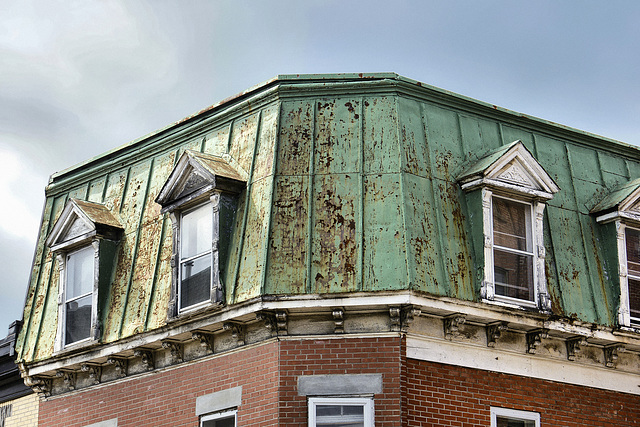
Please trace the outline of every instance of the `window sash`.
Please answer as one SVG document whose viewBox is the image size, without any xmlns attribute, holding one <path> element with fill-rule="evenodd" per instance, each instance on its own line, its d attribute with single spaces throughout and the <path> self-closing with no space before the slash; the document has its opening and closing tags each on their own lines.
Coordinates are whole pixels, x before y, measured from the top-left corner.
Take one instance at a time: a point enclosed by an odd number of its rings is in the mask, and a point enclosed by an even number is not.
<svg viewBox="0 0 640 427">
<path fill-rule="evenodd" d="M 373 400 L 369 398 L 309 398 L 309 427 L 374 427 L 374 419 Z M 359 406 L 363 411 L 351 411 L 348 409 L 353 409 Z M 320 413 L 323 408 L 324 412 L 334 412 L 338 411 L 340 413 Z"/>
<path fill-rule="evenodd" d="M 62 305 L 64 312 L 62 330 L 64 347 L 91 339 L 94 304 L 93 297 L 95 282 L 94 272 L 95 266 L 95 249 L 90 245 L 65 255 L 65 268 L 64 299 Z M 84 290 L 84 293 L 78 294 L 76 293 Z M 82 283 L 76 283 L 78 279 Z"/>
<path fill-rule="evenodd" d="M 203 415 L 200 420 L 200 427 L 235 427 L 237 423 L 237 410 L 233 410 L 207 415 Z"/>
<path fill-rule="evenodd" d="M 213 209 L 211 203 L 206 203 L 193 209 L 183 212 L 180 217 L 180 240 L 177 296 L 179 313 L 195 309 L 211 301 L 213 277 Z M 197 264 L 199 270 L 194 274 L 186 275 L 186 270 Z M 208 276 L 201 275 L 208 271 Z M 189 256 L 183 257 L 186 252 Z"/>
<path fill-rule="evenodd" d="M 540 414 L 536 412 L 523 411 L 504 408 L 491 407 L 490 411 L 491 415 L 491 427 L 540 427 Z"/>
</svg>

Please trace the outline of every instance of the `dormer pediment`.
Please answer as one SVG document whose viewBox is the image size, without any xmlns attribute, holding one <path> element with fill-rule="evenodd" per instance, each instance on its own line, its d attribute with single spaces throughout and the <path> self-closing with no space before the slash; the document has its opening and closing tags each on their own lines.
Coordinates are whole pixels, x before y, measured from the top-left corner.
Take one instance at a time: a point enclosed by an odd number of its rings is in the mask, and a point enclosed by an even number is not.
<svg viewBox="0 0 640 427">
<path fill-rule="evenodd" d="M 217 156 L 186 150 L 181 156 L 158 195 L 155 201 L 163 207 L 162 212 L 166 212 L 178 206 L 183 205 L 199 198 L 214 189 L 239 194 L 245 186 L 248 174 L 238 165 L 234 163 L 232 158 Z"/>
<path fill-rule="evenodd" d="M 70 248 L 80 243 L 83 243 L 97 235 L 110 238 L 115 238 L 122 232 L 123 228 L 119 221 L 105 205 L 76 199 L 70 199 L 67 203 L 62 213 L 54 225 L 46 243 L 54 251 Z"/>
<path fill-rule="evenodd" d="M 506 192 L 511 192 L 527 194 L 531 196 L 548 200 L 560 189 L 552 178 L 538 162 L 519 139 L 510 144 L 501 147 L 478 160 L 461 174 L 459 180 L 464 190 L 471 190 L 483 186 L 488 186 L 501 189 Z"/>
<path fill-rule="evenodd" d="M 608 195 L 593 208 L 590 213 L 597 215 L 597 222 L 606 222 L 620 218 L 626 219 L 640 223 L 640 179 L 636 179 L 626 183 L 619 187 Z"/>
</svg>

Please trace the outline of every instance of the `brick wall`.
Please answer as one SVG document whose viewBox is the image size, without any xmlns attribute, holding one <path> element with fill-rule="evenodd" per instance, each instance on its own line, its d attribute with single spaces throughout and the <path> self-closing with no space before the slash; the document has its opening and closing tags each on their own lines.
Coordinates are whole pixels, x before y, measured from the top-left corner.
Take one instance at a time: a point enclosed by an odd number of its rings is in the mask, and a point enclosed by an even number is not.
<svg viewBox="0 0 640 427">
<path fill-rule="evenodd" d="M 128 379 L 124 381 L 84 390 L 43 401 L 40 408 L 39 427 L 70 427 L 83 426 L 117 417 L 119 427 L 163 426 L 170 427 L 195 427 L 199 424 L 195 412 L 196 397 L 237 386 L 242 386 L 242 404 L 238 411 L 238 423 L 245 426 L 272 426 L 277 416 L 277 364 L 278 360 L 277 343 L 271 342 L 204 361 Z"/>
<path fill-rule="evenodd" d="M 301 375 L 355 374 L 378 373 L 382 374 L 383 384 L 383 394 L 374 396 L 375 422 L 377 427 L 401 425 L 401 392 L 400 385 L 401 357 L 404 352 L 400 337 L 387 337 L 383 338 L 368 338 L 301 340 L 288 340 L 281 343 L 280 352 L 281 373 L 280 382 L 281 387 L 280 406 L 280 426 L 307 426 L 307 397 L 297 395 L 297 377 Z"/>
<path fill-rule="evenodd" d="M 490 426 L 490 406 L 537 412 L 541 413 L 541 425 L 545 427 L 624 426 L 640 426 L 640 396 L 620 393 L 517 376 L 422 361 L 407 358 L 406 377 L 407 394 L 405 406 L 407 418 L 402 425 L 414 427 L 421 426 Z"/>
<path fill-rule="evenodd" d="M 31 394 L 8 402 L 1 403 L 0 405 L 1 406 L 11 405 L 11 415 L 5 421 L 4 427 L 33 427 L 37 426 L 38 417 L 39 401 L 38 395 Z"/>
</svg>

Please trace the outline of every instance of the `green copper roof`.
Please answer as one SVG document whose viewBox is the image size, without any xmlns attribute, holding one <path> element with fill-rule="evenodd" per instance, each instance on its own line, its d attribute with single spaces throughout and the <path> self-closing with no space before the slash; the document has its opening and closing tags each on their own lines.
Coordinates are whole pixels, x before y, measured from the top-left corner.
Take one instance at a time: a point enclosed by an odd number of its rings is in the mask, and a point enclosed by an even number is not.
<svg viewBox="0 0 640 427">
<path fill-rule="evenodd" d="M 32 362 L 52 356 L 57 324 L 58 263 L 44 242 L 68 199 L 73 198 L 102 204 L 118 217 L 124 230 L 118 250 L 103 319 L 102 341 L 107 343 L 165 326 L 171 279 L 171 222 L 155 201 L 183 151 L 190 150 L 223 159 L 247 174 L 235 218 L 229 225 L 229 254 L 224 271 L 225 303 L 231 305 L 270 295 L 324 294 L 410 290 L 428 295 L 480 301 L 478 273 L 482 243 L 473 223 L 478 214 L 457 180 L 468 166 L 480 171 L 492 162 L 519 139 L 561 189 L 547 204 L 545 219 L 546 272 L 554 315 L 610 326 L 615 325 L 617 309 L 617 257 L 608 242 L 609 234 L 588 212 L 617 187 L 640 177 L 640 152 L 634 147 L 460 96 L 390 73 L 362 75 L 281 75 L 158 131 L 52 176 L 47 192 L 43 218 L 24 314 L 24 326 L 18 344 L 18 359 Z"/>
</svg>

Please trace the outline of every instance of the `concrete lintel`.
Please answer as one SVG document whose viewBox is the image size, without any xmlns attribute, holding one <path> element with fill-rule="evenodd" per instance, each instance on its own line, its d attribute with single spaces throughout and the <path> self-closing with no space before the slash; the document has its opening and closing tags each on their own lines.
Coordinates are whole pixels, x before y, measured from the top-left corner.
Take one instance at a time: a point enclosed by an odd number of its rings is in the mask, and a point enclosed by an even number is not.
<svg viewBox="0 0 640 427">
<path fill-rule="evenodd" d="M 382 374 L 347 374 L 345 375 L 311 375 L 298 377 L 298 395 L 305 396 L 312 395 L 316 396 L 339 395 L 351 395 L 374 394 L 382 393 Z"/>
</svg>

